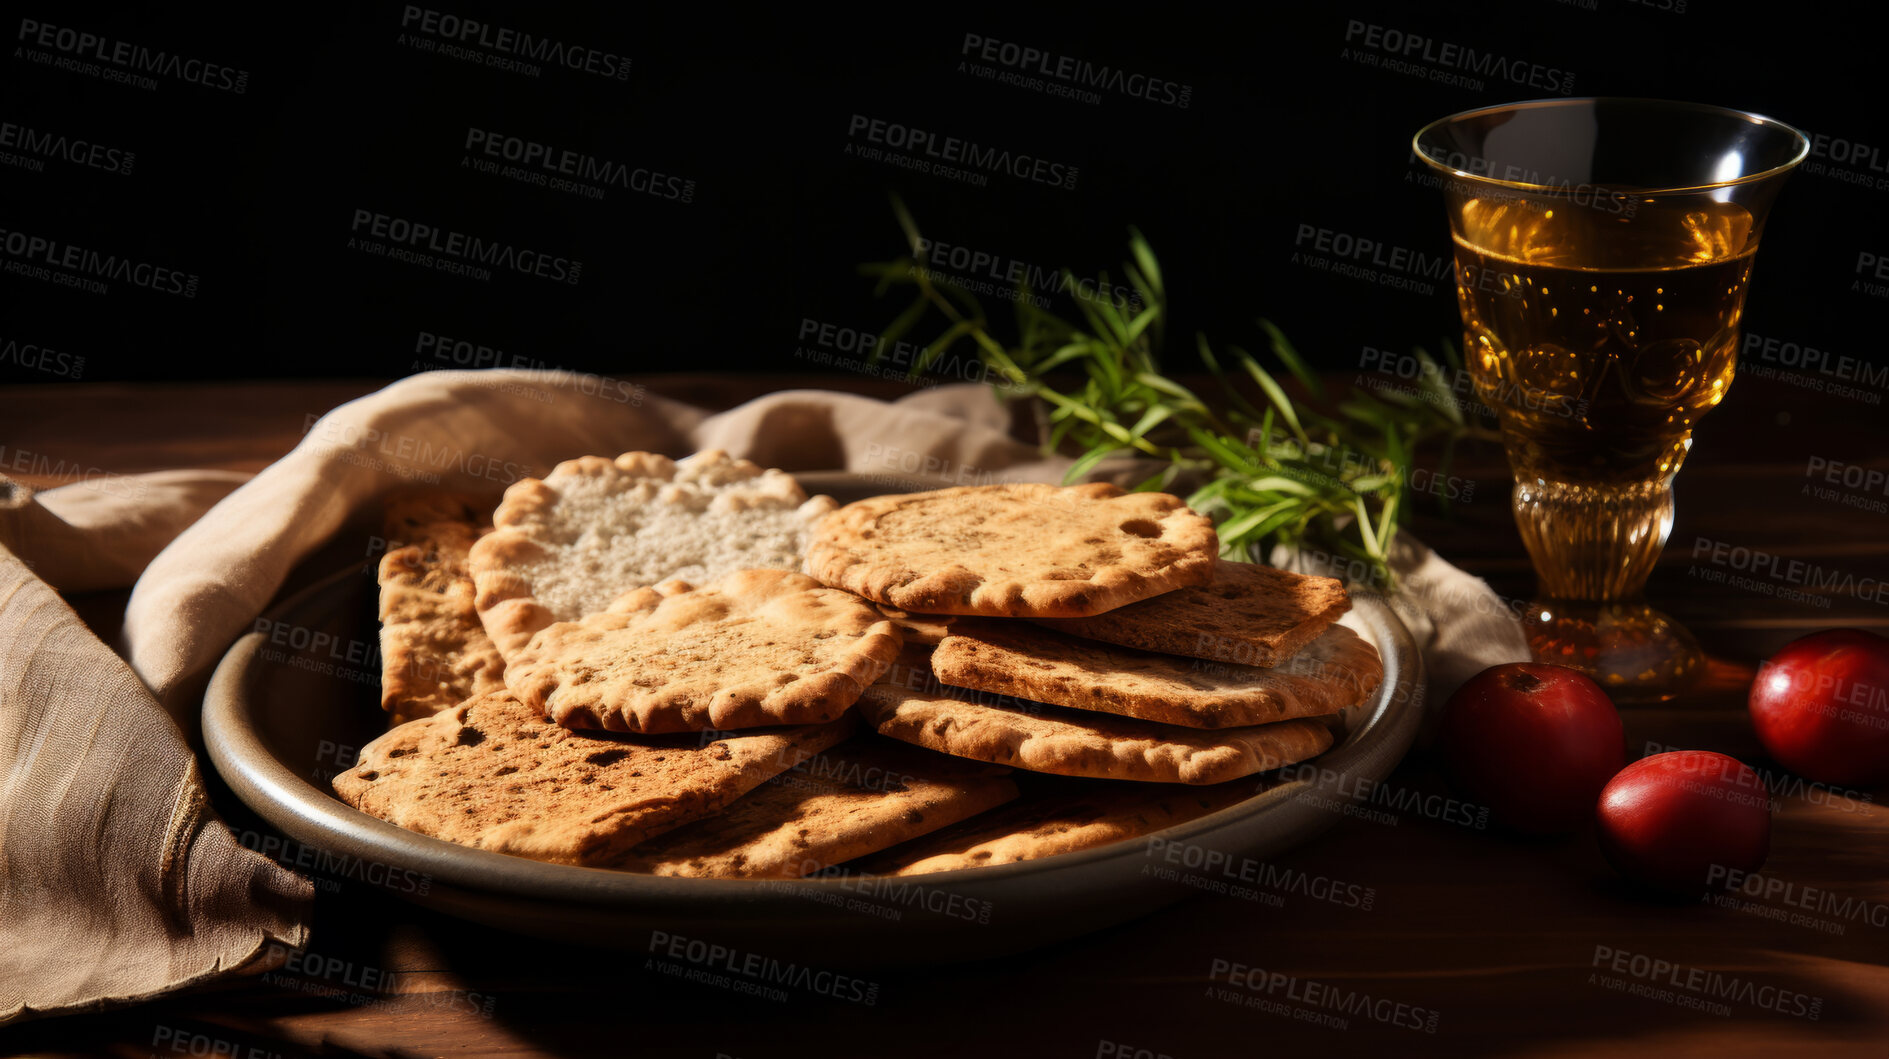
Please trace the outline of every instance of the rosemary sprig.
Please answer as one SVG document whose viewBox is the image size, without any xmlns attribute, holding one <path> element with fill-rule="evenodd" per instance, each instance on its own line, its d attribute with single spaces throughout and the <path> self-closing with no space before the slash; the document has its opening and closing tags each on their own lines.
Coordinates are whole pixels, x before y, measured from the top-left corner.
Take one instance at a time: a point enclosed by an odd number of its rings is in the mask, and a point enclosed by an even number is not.
<svg viewBox="0 0 1889 1059">
<path fill-rule="evenodd" d="M 1062 271 L 1057 292 L 1074 305 L 1080 319 L 1071 321 L 1040 307 L 1027 287 L 1017 291 L 1014 342 L 998 339 L 979 300 L 963 286 L 928 268 L 917 226 L 901 202 L 892 202 L 910 250 L 909 257 L 861 267 L 883 293 L 899 285 L 913 288 L 911 301 L 887 327 L 875 349 L 883 352 L 933 314 L 943 318 L 944 329 L 917 354 L 911 370 L 915 378 L 961 343 L 970 343 L 1001 389 L 1038 401 L 1046 452 L 1075 455 L 1066 480 L 1075 481 L 1111 456 L 1132 455 L 1165 464 L 1136 487 L 1143 490 L 1191 489 L 1186 502 L 1215 519 L 1224 556 L 1249 561 L 1270 544 L 1315 548 L 1368 563 L 1372 585 L 1395 587 L 1388 550 L 1407 511 L 1419 446 L 1441 443 L 1437 474 L 1446 475 L 1456 442 L 1494 434 L 1463 416 L 1436 361 L 1420 348 L 1423 393 L 1352 391 L 1333 405 L 1320 380 L 1277 327 L 1259 319 L 1272 356 L 1311 399 L 1299 404 L 1257 358 L 1235 345 L 1218 354 L 1203 335 L 1197 337 L 1197 354 L 1219 389 L 1210 402 L 1164 372 L 1160 361 L 1168 296 L 1157 259 L 1143 235 L 1130 228 L 1130 259 L 1121 269 L 1135 297 L 1085 297 L 1073 271 Z M 1093 288 L 1100 293 L 1117 290 L 1103 272 Z M 1454 349 L 1445 344 L 1445 358 L 1452 370 L 1461 370 Z"/>
</svg>

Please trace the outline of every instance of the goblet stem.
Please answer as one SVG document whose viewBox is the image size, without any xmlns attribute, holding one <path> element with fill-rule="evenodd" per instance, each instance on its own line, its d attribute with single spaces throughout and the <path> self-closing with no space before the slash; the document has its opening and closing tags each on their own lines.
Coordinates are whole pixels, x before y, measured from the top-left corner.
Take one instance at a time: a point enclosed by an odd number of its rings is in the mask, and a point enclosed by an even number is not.
<svg viewBox="0 0 1889 1059">
<path fill-rule="evenodd" d="M 1672 526 L 1672 475 L 1654 481 L 1622 486 L 1603 486 L 1524 479 L 1514 488 L 1512 508 L 1539 579 L 1539 597 L 1523 617 L 1535 659 L 1571 666 L 1589 673 L 1620 703 L 1662 701 L 1683 692 L 1705 670 L 1706 658 L 1696 642 L 1677 621 L 1643 603 L 1642 592 Z"/>
<path fill-rule="evenodd" d="M 1621 486 L 1580 484 L 1529 479 L 1518 480 L 1512 495 L 1513 513 L 1540 582 L 1540 593 L 1552 598 L 1610 603 L 1639 597 L 1669 534 L 1673 517 L 1672 476 L 1654 481 Z"/>
</svg>

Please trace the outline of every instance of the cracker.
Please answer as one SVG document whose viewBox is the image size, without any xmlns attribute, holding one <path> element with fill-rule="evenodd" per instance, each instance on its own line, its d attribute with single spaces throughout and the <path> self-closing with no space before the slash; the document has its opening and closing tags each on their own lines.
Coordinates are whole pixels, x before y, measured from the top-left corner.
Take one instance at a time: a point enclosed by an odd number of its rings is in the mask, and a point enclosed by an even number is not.
<svg viewBox="0 0 1889 1059">
<path fill-rule="evenodd" d="M 612 861 L 640 842 L 719 810 L 765 780 L 847 737 L 854 724 L 849 717 L 827 725 L 728 736 L 705 744 L 699 736 L 635 739 L 569 731 L 547 722 L 538 711 L 506 694 L 474 698 L 449 710 L 393 729 L 362 748 L 356 766 L 334 777 L 333 786 L 342 800 L 373 816 L 426 835 L 497 852 L 552 862 L 597 865 Z"/>
<path fill-rule="evenodd" d="M 878 609 L 899 628 L 905 642 L 935 646 L 947 635 L 957 618 L 951 615 L 919 614 L 878 603 Z"/>
<path fill-rule="evenodd" d="M 1102 780 L 1061 780 L 1033 785 L 1016 801 L 860 862 L 856 867 L 863 872 L 887 875 L 912 875 L 1019 862 L 1105 845 L 1154 833 L 1235 805 L 1276 784 L 1243 779 L 1209 786 L 1133 783 Z"/>
<path fill-rule="evenodd" d="M 839 716 L 895 659 L 902 643 L 897 628 L 868 602 L 793 572 L 755 569 L 737 571 L 701 588 L 676 580 L 629 593 L 600 614 L 543 629 L 509 663 L 505 679 L 512 692 L 566 726 L 643 733 L 661 733 L 826 722 Z"/>
<path fill-rule="evenodd" d="M 1061 707 L 945 686 L 931 672 L 921 649 L 908 648 L 883 681 L 866 690 L 856 705 L 862 719 L 886 736 L 948 754 L 1052 774 L 1200 785 L 1219 783 L 1311 758 L 1331 746 L 1332 732 L 1319 720 L 1307 718 L 1218 730 L 1188 728 Z"/>
<path fill-rule="evenodd" d="M 423 542 L 438 531 L 442 523 L 471 526 L 480 534 L 490 529 L 491 495 L 432 489 L 417 489 L 388 496 L 383 509 L 382 530 L 389 549 Z"/>
<path fill-rule="evenodd" d="M 793 878 L 896 845 L 985 811 L 1016 797 L 1016 786 L 1004 768 L 950 758 L 869 735 L 814 756 L 752 790 L 719 813 L 648 841 L 611 866 L 666 876 Z"/>
<path fill-rule="evenodd" d="M 1224 560 L 1218 560 L 1210 584 L 1184 588 L 1091 617 L 1037 620 L 1042 624 L 1063 633 L 1139 649 L 1227 663 L 1268 667 L 1278 664 L 1315 638 L 1351 607 L 1342 582 L 1333 578 L 1302 575 L 1268 566 Z"/>
<path fill-rule="evenodd" d="M 1375 649 L 1347 627 L 1334 626 L 1280 667 L 1265 668 L 1176 657 L 1078 638 L 1028 624 L 988 622 L 948 634 L 931 655 L 930 667 L 943 684 L 1189 728 L 1222 729 L 1335 713 L 1363 701 L 1381 680 L 1382 670 Z"/>
<path fill-rule="evenodd" d="M 458 494 L 428 493 L 398 498 L 388 503 L 385 531 L 391 546 L 378 565 L 382 703 L 396 724 L 438 713 L 474 696 L 503 690 L 503 661 L 487 635 L 473 606 L 474 587 L 466 568 L 467 553 L 482 531 L 484 502 Z"/>
<path fill-rule="evenodd" d="M 823 582 L 905 610 L 929 613 L 1024 617 L 1072 617 L 1096 614 L 1164 592 L 1209 581 L 1219 546 L 1211 522 L 1168 493 L 1127 493 L 1112 484 L 1094 483 L 1068 487 L 1034 484 L 975 486 L 870 498 L 845 506 L 818 525 L 808 551 L 807 570 Z"/>
<path fill-rule="evenodd" d="M 476 605 L 484 625 L 501 654 L 510 660 L 536 632 L 556 622 L 573 621 L 601 611 L 626 592 L 674 577 L 700 583 L 744 567 L 799 570 L 811 525 L 837 506 L 828 496 L 809 499 L 793 477 L 710 449 L 677 462 L 650 452 L 630 452 L 613 459 L 591 456 L 561 463 L 543 479 L 524 479 L 510 486 L 493 517 L 494 529 L 473 547 L 468 563 L 477 587 Z"/>
</svg>

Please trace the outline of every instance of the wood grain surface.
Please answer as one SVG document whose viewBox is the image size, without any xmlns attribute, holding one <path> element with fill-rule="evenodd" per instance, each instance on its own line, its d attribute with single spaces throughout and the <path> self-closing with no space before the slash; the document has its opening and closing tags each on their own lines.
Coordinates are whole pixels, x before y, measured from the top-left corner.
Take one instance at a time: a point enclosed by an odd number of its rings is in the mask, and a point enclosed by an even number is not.
<svg viewBox="0 0 1889 1059">
<path fill-rule="evenodd" d="M 1274 883 L 1241 896 L 1204 893 L 1142 920 L 1051 948 L 976 965 L 861 972 L 872 1002 L 801 988 L 773 998 L 671 975 L 645 957 L 543 943 L 470 925 L 414 907 L 369 886 L 324 884 L 310 949 L 291 970 L 206 988 L 136 1008 L 0 1029 L 0 1052 L 127 1055 L 315 1055 L 946 1056 L 1543 1055 L 1776 1056 L 1889 1055 L 1889 790 L 1840 793 L 1802 782 L 1763 758 L 1744 715 L 1744 697 L 1758 661 L 1793 637 L 1839 624 L 1889 631 L 1889 609 L 1867 592 L 1805 589 L 1762 576 L 1739 582 L 1713 545 L 1763 550 L 1864 579 L 1889 577 L 1889 519 L 1868 496 L 1830 500 L 1810 493 L 1818 460 L 1889 468 L 1880 407 L 1766 382 L 1742 382 L 1704 423 L 1678 486 L 1678 518 L 1649 595 L 1693 630 L 1715 659 L 1705 686 L 1673 704 L 1623 710 L 1631 753 L 1672 746 L 1726 751 L 1765 770 L 1778 804 L 1767 875 L 1792 889 L 1718 904 L 1656 902 L 1629 891 L 1603 862 L 1590 835 L 1526 841 L 1479 829 L 1451 801 L 1428 756 L 1414 753 L 1392 779 L 1404 810 L 1342 817 L 1321 837 L 1273 861 Z M 294 445 L 308 416 L 375 387 L 367 382 L 0 388 L 0 446 L 66 461 L 66 475 L 188 466 L 256 469 Z M 1418 519 L 1412 531 L 1509 597 L 1526 597 L 1533 579 L 1508 513 L 1506 469 L 1498 450 L 1467 450 L 1456 472 L 1474 483 L 1470 502 Z M 655 392 L 720 408 L 781 385 L 829 385 L 884 395 L 897 388 L 840 379 L 718 379 L 642 379 Z M 74 601 L 106 634 L 121 595 Z M 1692 973 L 1740 986 L 1718 1000 L 1674 983 Z M 1262 989 L 1227 985 L 1231 965 L 1261 969 Z M 216 802 L 236 828 L 256 825 L 225 791 Z M 42 486 L 62 475 L 8 472 Z M 822 967 L 817 938 L 801 957 Z M 1677 970 L 1633 973 L 1657 960 Z"/>
</svg>

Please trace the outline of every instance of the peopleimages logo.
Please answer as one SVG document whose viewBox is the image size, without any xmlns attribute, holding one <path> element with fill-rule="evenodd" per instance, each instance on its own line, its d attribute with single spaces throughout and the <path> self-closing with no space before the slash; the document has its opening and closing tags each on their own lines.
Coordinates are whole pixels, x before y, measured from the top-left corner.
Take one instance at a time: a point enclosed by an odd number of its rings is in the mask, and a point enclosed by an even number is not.
<svg viewBox="0 0 1889 1059">
<path fill-rule="evenodd" d="M 1116 308 L 1140 312 L 1140 293 L 1130 286 L 1077 276 L 1072 271 L 1035 265 L 987 251 L 920 237 L 915 242 L 916 264 L 977 293 L 1017 300 L 1027 289 L 1029 301 L 1046 309 L 1050 304 L 1041 291 L 1092 302 L 1107 302 Z"/>
<path fill-rule="evenodd" d="M 1367 912 L 1372 910 L 1376 894 L 1375 888 L 1323 875 L 1312 875 L 1295 868 L 1277 865 L 1194 843 L 1169 841 L 1156 837 L 1150 839 L 1145 854 L 1147 860 L 1197 873 L 1181 877 L 1177 871 L 1161 875 L 1145 865 L 1141 874 L 1173 879 L 1229 896 L 1250 896 L 1236 892 L 1242 883 L 1249 891 L 1255 887 L 1281 894 L 1293 894 Z"/>
<path fill-rule="evenodd" d="M 1346 25 L 1345 40 L 1348 46 L 1359 47 L 1391 57 L 1383 66 L 1396 72 L 1416 73 L 1401 66 L 1420 62 L 1426 64 L 1439 74 L 1430 76 L 1431 81 L 1448 81 L 1451 74 L 1473 75 L 1526 88 L 1564 95 L 1572 94 L 1575 77 L 1571 72 L 1401 30 L 1351 18 Z"/>
<path fill-rule="evenodd" d="M 113 473 L 100 468 L 15 447 L 11 449 L 0 442 L 0 471 L 17 477 L 28 475 L 59 480 L 69 485 L 79 485 L 99 493 L 129 499 L 141 499 L 148 490 L 143 479 Z"/>
<path fill-rule="evenodd" d="M 469 164 L 529 183 L 535 183 L 599 199 L 609 186 L 664 199 L 686 203 L 694 199 L 696 182 L 682 177 L 601 158 L 584 153 L 475 127 L 468 127 L 463 145 Z M 499 162 L 511 163 L 519 172 L 513 173 L 495 165 Z"/>
<path fill-rule="evenodd" d="M 857 153 L 872 160 L 884 160 L 923 172 L 951 175 L 961 172 L 954 165 L 990 173 L 1000 173 L 1037 183 L 1071 189 L 1075 188 L 1078 168 L 1028 154 L 1014 152 L 894 122 L 853 113 L 849 119 L 848 136 L 866 143 Z M 910 154 L 880 158 L 879 147 Z M 853 145 L 848 143 L 847 153 L 855 153 Z"/>
<path fill-rule="evenodd" d="M 1876 280 L 1889 281 L 1889 253 L 1877 253 L 1865 250 L 1858 252 L 1854 273 L 1859 276 L 1869 276 Z M 1868 282 L 1860 279 L 1852 282 L 1851 290 L 1865 293 L 1878 297 L 1889 297 L 1889 284 Z"/>
<path fill-rule="evenodd" d="M 149 262 L 107 253 L 16 230 L 0 229 L 0 252 L 7 259 L 0 267 L 0 271 L 102 294 L 110 292 L 108 281 L 127 283 L 155 292 L 194 298 L 198 292 L 199 276 Z"/>
<path fill-rule="evenodd" d="M 1217 957 L 1210 962 L 1207 995 L 1264 1012 L 1346 1030 L 1351 1016 L 1427 1034 L 1436 1033 L 1440 1012 L 1343 985 L 1336 985 Z M 1217 987 L 1223 981 L 1229 988 Z"/>
<path fill-rule="evenodd" d="M 652 929 L 644 968 L 725 988 L 735 987 L 737 980 L 774 987 L 784 986 L 873 1007 L 880 993 L 880 983 L 755 952 L 740 950 L 718 943 Z M 709 973 L 688 975 L 679 965 L 665 961 L 679 961 Z M 786 1000 L 786 995 L 769 995 L 769 999 Z M 743 993 L 752 989 L 736 988 Z"/>
<path fill-rule="evenodd" d="M 1003 68 L 1004 73 L 988 68 L 967 71 L 1023 87 L 1093 103 L 1100 102 L 1099 90 L 1185 109 L 1191 104 L 1193 86 L 1112 66 L 973 33 L 965 33 L 959 55 Z M 1051 91 L 1052 83 L 1064 86 Z"/>
<path fill-rule="evenodd" d="M 1755 356 L 1788 367 L 1812 370 L 1840 379 L 1861 381 L 1874 386 L 1889 385 L 1889 367 L 1879 367 L 1860 360 L 1792 342 L 1747 332 L 1743 345 L 1743 357 Z"/>
<path fill-rule="evenodd" d="M 0 341 L 0 366 L 9 365 L 50 375 L 79 379 L 85 363 L 85 356 L 76 356 L 35 343 L 16 339 L 12 337 L 2 337 Z"/>
<path fill-rule="evenodd" d="M 351 228 L 356 237 L 369 237 L 397 250 L 415 263 L 445 271 L 459 271 L 449 266 L 458 262 L 462 268 L 495 268 L 573 285 L 580 281 L 582 262 L 430 225 L 358 207 L 354 212 Z M 350 248 L 356 248 L 356 238 L 350 238 Z"/>
<path fill-rule="evenodd" d="M 1715 970 L 1679 964 L 1645 954 L 1597 943 L 1593 953 L 1589 983 L 1680 1006 L 1706 1010 L 1722 1016 L 1731 1014 L 1726 1002 L 1818 1021 L 1824 1002 L 1821 998 Z M 1625 978 L 1608 979 L 1598 971 L 1610 971 Z M 1641 988 L 1633 988 L 1629 982 L 1637 982 Z"/>
<path fill-rule="evenodd" d="M 365 860 L 354 855 L 317 849 L 278 835 L 246 830 L 236 835 L 240 844 L 284 866 L 310 873 L 318 873 L 323 877 L 316 880 L 319 888 L 326 891 L 338 891 L 340 881 L 351 880 L 387 888 L 396 892 L 424 896 L 429 893 L 432 880 L 429 875 L 410 869 L 392 867 L 382 862 Z"/>
<path fill-rule="evenodd" d="M 1829 177 L 1848 184 L 1879 190 L 1889 190 L 1889 155 L 1873 145 L 1806 131 L 1811 140 L 1809 158 L 1800 166 L 1805 173 Z"/>
<path fill-rule="evenodd" d="M 41 130 L 7 121 L 0 121 L 0 149 L 0 164 L 14 165 L 37 172 L 44 170 L 43 159 L 54 159 L 119 175 L 130 176 L 135 159 L 133 152 L 82 138 Z"/>
<path fill-rule="evenodd" d="M 16 41 L 46 50 L 22 55 L 29 60 L 102 79 L 125 81 L 146 90 L 155 90 L 157 77 L 176 79 L 210 89 L 245 94 L 249 75 L 248 71 L 108 37 L 22 17 Z"/>
<path fill-rule="evenodd" d="M 453 58 L 477 58 L 486 65 L 538 76 L 531 64 L 553 65 L 610 79 L 627 80 L 632 60 L 621 55 L 409 4 L 402 11 L 401 28 L 408 33 L 424 34 L 448 45 L 442 52 Z M 471 53 L 455 55 L 455 50 Z"/>
</svg>

